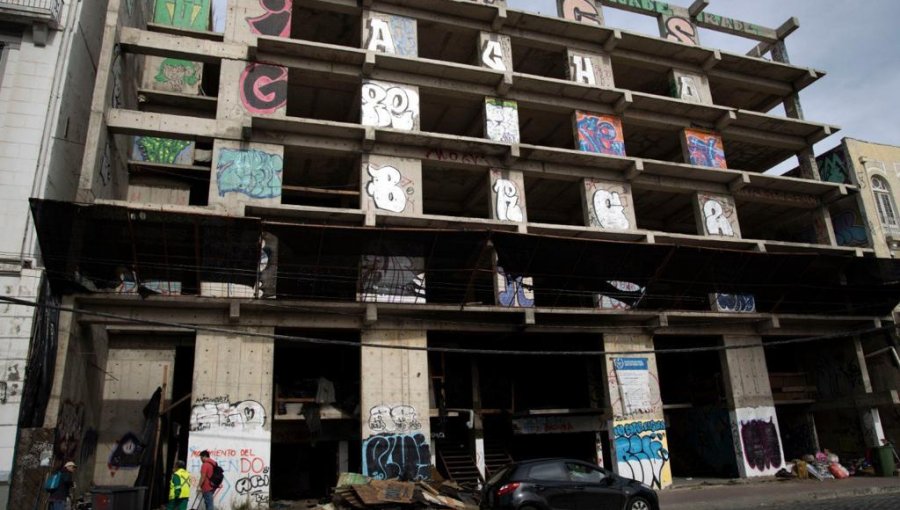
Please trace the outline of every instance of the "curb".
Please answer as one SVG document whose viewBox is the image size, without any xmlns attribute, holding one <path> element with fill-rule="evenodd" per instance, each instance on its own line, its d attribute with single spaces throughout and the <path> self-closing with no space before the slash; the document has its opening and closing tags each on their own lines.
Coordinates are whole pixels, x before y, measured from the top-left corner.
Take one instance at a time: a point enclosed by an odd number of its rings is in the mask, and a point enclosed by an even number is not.
<svg viewBox="0 0 900 510">
<path fill-rule="evenodd" d="M 749 498 L 746 502 L 739 499 L 732 499 L 726 502 L 722 500 L 712 501 L 681 502 L 673 504 L 661 504 L 662 508 L 668 509 L 715 510 L 749 508 L 763 508 L 793 503 L 827 501 L 848 498 L 892 494 L 900 494 L 900 485 L 892 485 L 847 489 L 838 489 L 821 492 L 798 492 L 788 495 L 766 499 Z M 742 485 L 746 484 L 706 486 L 710 488 Z M 679 492 L 683 490 L 700 489 L 704 487 L 682 488 Z"/>
</svg>

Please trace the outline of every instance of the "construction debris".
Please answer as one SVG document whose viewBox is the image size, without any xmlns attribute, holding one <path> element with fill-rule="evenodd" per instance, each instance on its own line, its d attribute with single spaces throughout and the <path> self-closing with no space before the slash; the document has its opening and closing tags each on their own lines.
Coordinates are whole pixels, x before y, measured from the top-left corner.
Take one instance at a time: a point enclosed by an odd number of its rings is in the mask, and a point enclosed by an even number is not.
<svg viewBox="0 0 900 510">
<path fill-rule="evenodd" d="M 346 510 L 390 507 L 392 509 L 431 509 L 478 510 L 479 495 L 476 490 L 467 489 L 451 481 L 411 482 L 396 480 L 374 480 L 356 473 L 342 473 L 333 492 L 332 502 L 325 505 L 319 505 L 316 510 Z"/>
</svg>

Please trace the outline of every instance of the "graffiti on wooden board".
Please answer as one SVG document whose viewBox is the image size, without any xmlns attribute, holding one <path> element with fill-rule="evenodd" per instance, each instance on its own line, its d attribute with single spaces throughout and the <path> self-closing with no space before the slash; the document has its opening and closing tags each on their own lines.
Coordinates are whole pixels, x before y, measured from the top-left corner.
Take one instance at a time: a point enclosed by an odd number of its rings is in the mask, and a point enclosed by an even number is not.
<svg viewBox="0 0 900 510">
<path fill-rule="evenodd" d="M 259 5 L 262 10 L 261 14 L 257 16 L 245 18 L 252 32 L 256 34 L 283 37 L 289 37 L 290 33 L 292 10 L 292 0 L 259 0 Z"/>
<path fill-rule="evenodd" d="M 620 119 L 614 116 L 596 114 L 576 111 L 576 130 L 579 149 L 586 152 L 598 153 L 610 155 L 625 156 L 625 148 L 623 131 Z"/>
<path fill-rule="evenodd" d="M 241 100 L 246 110 L 252 114 L 263 115 L 274 113 L 287 104 L 288 72 L 286 67 L 265 64 L 251 63 L 246 66 L 240 77 L 239 86 Z"/>
<path fill-rule="evenodd" d="M 218 193 L 222 198 L 228 193 L 239 193 L 255 199 L 267 199 L 281 196 L 282 184 L 283 159 L 280 154 L 271 154 L 261 150 L 253 149 L 248 150 L 220 149 L 218 156 L 216 174 Z"/>
</svg>

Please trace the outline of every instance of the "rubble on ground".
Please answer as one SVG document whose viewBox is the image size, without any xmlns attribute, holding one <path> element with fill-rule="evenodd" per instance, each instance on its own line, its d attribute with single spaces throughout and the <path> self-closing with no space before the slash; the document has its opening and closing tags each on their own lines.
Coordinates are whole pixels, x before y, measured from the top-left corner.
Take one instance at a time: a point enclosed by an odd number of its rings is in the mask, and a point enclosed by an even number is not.
<svg viewBox="0 0 900 510">
<path fill-rule="evenodd" d="M 425 509 L 478 510 L 479 494 L 477 489 L 462 486 L 454 482 L 438 479 L 431 481 L 401 481 L 397 479 L 383 480 L 376 480 L 357 473 L 342 473 L 334 490 L 330 503 L 317 505 L 316 510 L 359 510 L 377 508 L 406 509 Z"/>
</svg>

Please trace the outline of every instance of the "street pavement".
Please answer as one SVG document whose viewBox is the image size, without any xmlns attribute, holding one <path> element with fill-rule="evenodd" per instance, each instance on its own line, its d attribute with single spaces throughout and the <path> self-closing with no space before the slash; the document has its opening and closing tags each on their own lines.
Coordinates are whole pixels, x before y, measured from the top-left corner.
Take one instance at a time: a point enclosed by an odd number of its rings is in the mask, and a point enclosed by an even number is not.
<svg viewBox="0 0 900 510">
<path fill-rule="evenodd" d="M 804 510 L 840 510 L 847 509 L 900 510 L 900 478 L 859 477 L 842 480 L 816 481 L 812 480 L 768 481 L 744 481 L 722 485 L 703 485 L 669 489 L 660 493 L 661 510 L 716 510 L 720 509 L 739 510 L 754 508 Z"/>
</svg>

